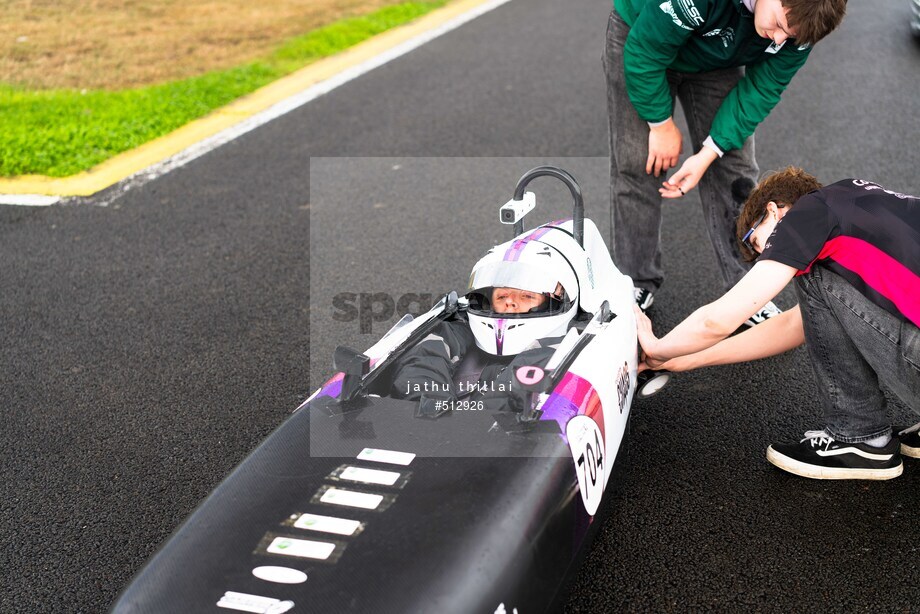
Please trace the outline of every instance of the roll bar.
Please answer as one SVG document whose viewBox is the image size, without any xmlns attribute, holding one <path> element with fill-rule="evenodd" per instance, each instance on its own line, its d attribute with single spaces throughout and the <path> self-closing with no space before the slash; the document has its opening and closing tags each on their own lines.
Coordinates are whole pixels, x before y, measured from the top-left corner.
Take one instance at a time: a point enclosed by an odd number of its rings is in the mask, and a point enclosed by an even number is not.
<svg viewBox="0 0 920 614">
<path fill-rule="evenodd" d="M 514 192 L 513 200 L 518 201 L 523 200 L 526 187 L 535 178 L 545 176 L 553 177 L 563 182 L 569 189 L 574 201 L 573 221 L 574 225 L 574 237 L 580 246 L 584 249 L 584 202 L 580 187 L 575 178 L 568 171 L 549 165 L 544 165 L 529 170 L 519 179 Z M 523 218 L 514 224 L 514 237 L 524 232 L 523 223 Z"/>
</svg>

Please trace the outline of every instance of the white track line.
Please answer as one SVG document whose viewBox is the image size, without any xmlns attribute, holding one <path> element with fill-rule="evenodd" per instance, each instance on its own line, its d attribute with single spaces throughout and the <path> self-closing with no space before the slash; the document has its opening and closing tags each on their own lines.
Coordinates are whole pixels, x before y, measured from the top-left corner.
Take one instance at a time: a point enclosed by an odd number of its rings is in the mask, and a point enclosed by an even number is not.
<svg viewBox="0 0 920 614">
<path fill-rule="evenodd" d="M 88 197 L 95 206 L 108 206 L 127 192 L 188 163 L 209 152 L 273 120 L 286 114 L 331 91 L 387 63 L 404 55 L 484 14 L 512 0 L 492 0 L 388 50 L 278 103 L 261 112 L 191 146 L 175 155 L 136 173 L 114 185 L 106 196 L 98 200 Z M 0 195 L 0 204 L 31 206 L 47 206 L 60 201 L 62 197 L 37 195 Z"/>
<path fill-rule="evenodd" d="M 0 194 L 0 205 L 8 205 L 33 206 L 37 207 L 54 205 L 61 200 L 60 196 L 37 195 L 35 194 L 10 195 Z"/>
</svg>

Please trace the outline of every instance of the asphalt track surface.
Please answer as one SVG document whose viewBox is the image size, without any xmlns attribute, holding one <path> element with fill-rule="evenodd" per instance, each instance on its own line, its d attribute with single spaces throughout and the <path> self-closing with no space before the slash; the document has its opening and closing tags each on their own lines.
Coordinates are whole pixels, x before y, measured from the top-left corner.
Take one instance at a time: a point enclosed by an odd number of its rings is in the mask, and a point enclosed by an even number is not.
<svg viewBox="0 0 920 614">
<path fill-rule="evenodd" d="M 606 127 L 601 56 L 608 3 L 514 1 L 169 174 L 112 200 L 111 194 L 46 209 L 0 207 L 0 496 L 0 612 L 103 612 L 148 557 L 209 492 L 331 372 L 330 349 L 340 343 L 358 345 L 383 332 L 386 322 L 371 322 L 374 334 L 362 335 L 359 320 L 334 321 L 332 298 L 346 292 L 426 293 L 464 287 L 470 264 L 491 242 L 507 236 L 492 221 L 522 172 L 537 162 L 569 167 L 584 182 L 589 214 L 606 233 Z M 920 463 L 906 461 L 903 477 L 884 483 L 816 482 L 782 474 L 764 461 L 765 446 L 820 425 L 811 374 L 801 349 L 771 360 L 682 375 L 655 399 L 634 405 L 623 494 L 607 501 L 608 517 L 572 586 L 565 611 L 920 611 Z M 906 193 L 920 193 L 919 109 L 920 49 L 909 36 L 907 2 L 852 1 L 843 28 L 820 45 L 758 134 L 758 158 L 763 170 L 799 163 L 827 181 L 858 175 Z M 662 332 L 721 291 L 694 195 L 682 202 L 666 204 L 663 234 L 667 279 L 651 315 Z M 565 194 L 537 183 L 556 207 L 566 208 Z M 892 418 L 900 422 L 913 414 L 892 401 Z"/>
</svg>

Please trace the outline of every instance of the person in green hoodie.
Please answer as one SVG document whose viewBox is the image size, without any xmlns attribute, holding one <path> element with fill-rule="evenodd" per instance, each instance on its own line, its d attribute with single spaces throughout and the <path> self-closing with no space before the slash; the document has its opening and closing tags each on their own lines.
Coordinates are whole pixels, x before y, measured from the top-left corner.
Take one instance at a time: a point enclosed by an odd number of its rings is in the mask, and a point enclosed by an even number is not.
<svg viewBox="0 0 920 614">
<path fill-rule="evenodd" d="M 779 101 L 782 93 L 807 58 L 813 45 L 837 27 L 845 14 L 846 0 L 615 0 L 608 24 L 604 64 L 607 80 L 611 178 L 611 222 L 613 226 L 613 256 L 618 268 L 634 280 L 636 301 L 643 311 L 650 307 L 663 280 L 660 245 L 661 198 L 680 198 L 698 185 L 707 227 L 726 290 L 746 274 L 733 239 L 734 224 L 743 195 L 732 198 L 732 183 L 741 177 L 756 183 L 758 169 L 754 156 L 754 130 Z M 673 118 L 674 97 L 680 98 L 694 152 L 666 182 L 658 178 L 677 165 L 684 140 Z M 771 301 L 744 323 L 752 326 L 780 312 Z"/>
</svg>

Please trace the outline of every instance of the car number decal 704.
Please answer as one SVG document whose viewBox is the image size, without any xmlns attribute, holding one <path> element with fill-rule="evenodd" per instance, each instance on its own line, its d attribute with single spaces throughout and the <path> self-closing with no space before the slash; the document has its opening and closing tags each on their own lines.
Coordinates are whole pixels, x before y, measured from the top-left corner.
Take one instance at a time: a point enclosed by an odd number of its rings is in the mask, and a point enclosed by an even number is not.
<svg viewBox="0 0 920 614">
<path fill-rule="evenodd" d="M 579 488 L 586 511 L 592 516 L 597 512 L 603 493 L 606 482 L 606 469 L 604 440 L 599 426 L 591 417 L 584 415 L 579 415 L 572 418 L 566 425 L 566 434 L 575 465 Z"/>
</svg>

